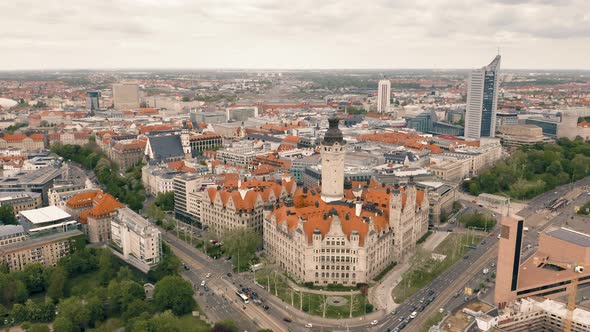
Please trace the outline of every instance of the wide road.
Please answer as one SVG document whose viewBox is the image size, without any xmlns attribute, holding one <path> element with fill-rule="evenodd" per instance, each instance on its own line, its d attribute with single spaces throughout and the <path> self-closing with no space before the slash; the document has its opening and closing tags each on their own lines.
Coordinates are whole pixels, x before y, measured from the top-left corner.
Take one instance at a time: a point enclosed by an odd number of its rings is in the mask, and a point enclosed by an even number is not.
<svg viewBox="0 0 590 332">
<path fill-rule="evenodd" d="M 235 292 L 238 288 L 228 279 L 227 274 L 231 269 L 230 265 L 220 260 L 214 260 L 167 232 L 163 232 L 164 238 L 174 252 L 183 262 L 189 266 L 191 270 L 183 272 L 183 276 L 192 282 L 196 289 L 198 299 L 203 309 L 212 320 L 223 320 L 228 319 L 233 320 L 242 331 L 255 331 L 262 328 L 277 331 L 287 331 L 287 328 L 282 321 L 264 311 L 263 308 L 252 303 L 244 304 L 238 298 Z M 204 280 L 208 291 L 199 285 Z M 205 276 L 210 273 L 210 278 Z"/>
</svg>

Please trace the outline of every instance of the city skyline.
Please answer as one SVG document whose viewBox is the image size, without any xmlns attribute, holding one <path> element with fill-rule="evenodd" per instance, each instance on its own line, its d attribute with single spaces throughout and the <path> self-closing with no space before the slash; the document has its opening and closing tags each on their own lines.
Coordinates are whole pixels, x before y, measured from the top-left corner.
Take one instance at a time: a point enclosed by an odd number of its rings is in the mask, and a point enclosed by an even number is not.
<svg viewBox="0 0 590 332">
<path fill-rule="evenodd" d="M 352 3 L 337 1 L 322 2 L 302 1 L 289 5 L 277 0 L 211 1 L 190 2 L 181 0 L 162 2 L 147 0 L 132 0 L 112 2 L 68 1 L 68 5 L 59 2 L 32 0 L 26 3 L 1 3 L 0 43 L 5 47 L 0 70 L 73 69 L 109 69 L 162 68 L 212 69 L 231 68 L 258 69 L 379 69 L 384 68 L 439 69 L 477 68 L 481 62 L 500 51 L 505 59 L 503 69 L 590 69 L 586 58 L 590 51 L 590 14 L 590 3 L 580 0 L 529 0 L 509 1 L 505 0 L 465 2 L 460 0 L 407 2 L 373 1 L 360 8 Z"/>
</svg>

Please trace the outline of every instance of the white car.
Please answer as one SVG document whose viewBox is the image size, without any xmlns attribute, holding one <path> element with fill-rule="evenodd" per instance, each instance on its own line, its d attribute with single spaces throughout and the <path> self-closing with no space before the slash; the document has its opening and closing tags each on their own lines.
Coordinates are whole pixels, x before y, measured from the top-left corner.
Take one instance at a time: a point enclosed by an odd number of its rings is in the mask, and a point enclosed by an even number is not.
<svg viewBox="0 0 590 332">
<path fill-rule="evenodd" d="M 201 283 L 201 286 L 205 286 L 206 281 L 205 283 L 204 279 Z"/>
<path fill-rule="evenodd" d="M 211 273 L 208 273 L 206 276 L 206 278 L 210 278 L 211 277 Z"/>
<path fill-rule="evenodd" d="M 373 320 L 370 324 L 372 325 L 370 326 L 374 326 L 378 324 L 378 321 L 377 320 Z"/>
<path fill-rule="evenodd" d="M 307 328 L 311 328 L 314 326 L 310 323 L 309 323 L 304 326 Z"/>
</svg>

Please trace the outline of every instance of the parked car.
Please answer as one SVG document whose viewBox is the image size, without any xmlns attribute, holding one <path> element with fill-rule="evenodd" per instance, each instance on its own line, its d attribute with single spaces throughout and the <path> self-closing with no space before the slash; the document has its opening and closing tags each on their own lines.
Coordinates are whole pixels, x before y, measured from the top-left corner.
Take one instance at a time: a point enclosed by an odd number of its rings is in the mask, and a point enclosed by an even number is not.
<svg viewBox="0 0 590 332">
<path fill-rule="evenodd" d="M 376 320 L 373 320 L 373 322 L 372 320 L 370 324 L 372 325 L 370 326 L 374 326 L 378 324 L 378 321 Z"/>
<path fill-rule="evenodd" d="M 307 328 L 311 328 L 314 326 L 310 323 L 308 323 L 304 326 Z"/>
<path fill-rule="evenodd" d="M 284 321 L 290 323 L 292 322 L 292 319 L 288 317 L 284 317 L 283 320 Z"/>
</svg>

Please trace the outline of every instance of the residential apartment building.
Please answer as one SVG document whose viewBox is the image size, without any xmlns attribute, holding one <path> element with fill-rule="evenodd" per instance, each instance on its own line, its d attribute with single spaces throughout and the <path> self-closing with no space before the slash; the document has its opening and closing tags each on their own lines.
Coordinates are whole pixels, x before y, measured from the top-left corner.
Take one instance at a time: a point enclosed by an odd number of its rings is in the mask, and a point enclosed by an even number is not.
<svg viewBox="0 0 590 332">
<path fill-rule="evenodd" d="M 44 149 L 46 145 L 45 142 L 45 135 L 41 134 L 32 134 L 29 136 L 22 134 L 6 134 L 0 138 L 0 149 L 4 149 L 13 148 L 22 150 L 27 151 L 36 151 Z"/>
<path fill-rule="evenodd" d="M 60 133 L 52 133 L 48 135 L 48 143 L 50 146 L 58 143 L 65 145 L 78 145 L 83 146 L 89 142 L 89 134 L 85 132 L 64 132 Z"/>
<path fill-rule="evenodd" d="M 54 205 L 61 208 L 64 208 L 67 201 L 68 200 L 75 195 L 81 192 L 92 191 L 94 189 L 86 188 L 85 184 L 79 183 L 69 180 L 55 180 L 52 187 L 48 189 L 48 205 Z"/>
<path fill-rule="evenodd" d="M 118 209 L 111 222 L 111 238 L 114 246 L 111 246 L 115 254 L 142 271 L 146 272 L 160 262 L 162 253 L 161 234 L 159 230 L 153 226 L 145 219 L 127 207 L 123 207 Z"/>
<path fill-rule="evenodd" d="M 173 191 L 173 183 L 174 177 L 178 175 L 184 173 L 182 172 L 173 170 L 169 170 L 168 167 L 157 165 L 147 165 L 142 168 L 142 181 L 145 188 L 146 192 L 152 195 L 156 196 L 160 193 L 164 193 L 168 192 Z"/>
<path fill-rule="evenodd" d="M 5 263 L 11 271 L 20 271 L 30 264 L 39 263 L 45 266 L 55 266 L 60 259 L 69 255 L 76 246 L 85 242 L 81 231 L 76 229 L 65 232 L 60 232 L 52 234 L 28 239 L 0 247 L 0 262 Z"/>
</svg>

